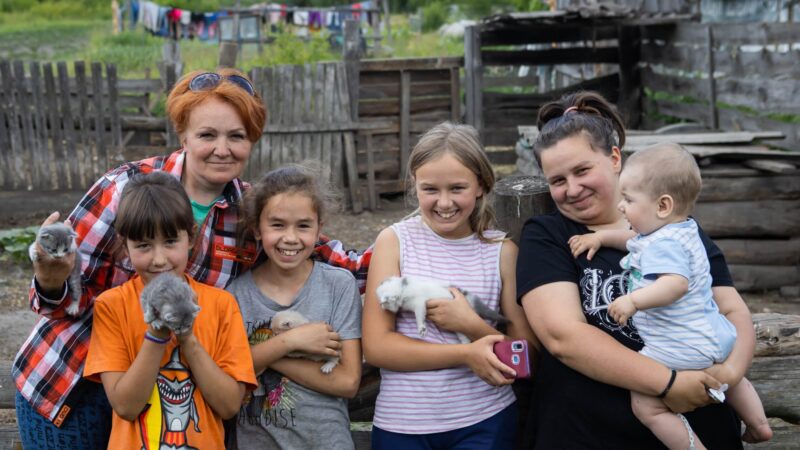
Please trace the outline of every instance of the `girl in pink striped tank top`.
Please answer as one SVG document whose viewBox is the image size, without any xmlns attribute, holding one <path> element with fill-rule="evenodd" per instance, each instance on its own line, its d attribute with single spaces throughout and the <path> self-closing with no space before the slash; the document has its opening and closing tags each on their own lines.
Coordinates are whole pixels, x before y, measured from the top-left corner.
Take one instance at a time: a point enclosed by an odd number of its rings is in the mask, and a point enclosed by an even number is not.
<svg viewBox="0 0 800 450">
<path fill-rule="evenodd" d="M 370 264 L 363 318 L 363 347 L 366 360 L 381 369 L 382 382 L 375 410 L 372 447 L 376 449 L 433 449 L 468 448 L 498 450 L 513 448 L 517 422 L 515 400 L 510 384 L 515 371 L 499 361 L 492 351 L 493 344 L 507 338 L 474 312 L 460 292 L 453 290 L 455 299 L 429 300 L 425 337 L 419 336 L 412 314 L 401 312 L 396 314 L 380 309 L 375 289 L 387 277 L 398 275 L 431 279 L 465 289 L 475 294 L 489 307 L 500 311 L 509 321 L 507 335 L 535 343 L 535 338 L 515 297 L 515 270 L 517 247 L 500 232 L 492 229 L 494 215 L 488 197 L 494 184 L 494 174 L 474 128 L 445 122 L 433 128 L 423 135 L 409 157 L 408 173 L 419 202 L 418 215 L 395 224 L 381 232 L 377 239 Z M 455 332 L 464 334 L 474 342 L 460 344 Z"/>
</svg>

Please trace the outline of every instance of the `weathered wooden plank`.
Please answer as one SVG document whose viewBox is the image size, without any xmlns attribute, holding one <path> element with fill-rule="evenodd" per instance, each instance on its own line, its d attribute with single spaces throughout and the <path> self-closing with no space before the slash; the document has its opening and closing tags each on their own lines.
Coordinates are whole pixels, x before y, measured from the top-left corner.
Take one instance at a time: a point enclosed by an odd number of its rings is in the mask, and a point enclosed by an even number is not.
<svg viewBox="0 0 800 450">
<path fill-rule="evenodd" d="M 778 289 L 783 286 L 790 286 L 800 284 L 800 272 L 797 265 L 782 266 L 774 265 L 758 265 L 730 264 L 729 268 L 735 285 L 738 291 L 758 291 L 774 289 Z"/>
<path fill-rule="evenodd" d="M 110 168 L 108 158 L 105 134 L 105 127 L 103 119 L 104 115 L 104 111 L 102 97 L 102 67 L 99 62 L 91 63 L 93 102 L 93 108 L 92 112 L 94 121 L 95 130 L 94 135 L 97 160 L 97 165 L 100 173 L 104 173 Z M 168 132 L 167 146 L 172 147 L 170 137 L 171 134 Z M 167 69 L 168 80 L 170 74 L 174 74 L 174 70 Z"/>
<path fill-rule="evenodd" d="M 758 201 L 698 203 L 693 213 L 708 235 L 712 237 L 754 237 L 759 238 L 800 236 L 800 221 L 795 219 L 800 216 L 800 200 L 756 200 Z"/>
<path fill-rule="evenodd" d="M 796 172 L 797 166 L 787 161 L 780 161 L 764 159 L 748 159 L 743 162 L 745 166 L 769 173 L 781 174 L 792 173 Z"/>
<path fill-rule="evenodd" d="M 377 72 L 361 71 L 359 75 L 359 87 L 361 88 L 384 85 L 399 84 L 400 80 L 400 72 Z M 450 75 L 448 70 L 432 70 L 430 71 L 408 71 L 413 73 L 412 80 L 413 83 L 427 83 L 448 82 Z"/>
<path fill-rule="evenodd" d="M 705 125 L 707 127 L 711 127 L 708 123 L 707 105 L 703 103 L 685 103 L 675 102 L 668 100 L 660 100 L 656 101 L 651 98 L 645 98 L 642 103 L 645 115 L 656 113 L 663 116 L 667 116 L 681 119 L 686 121 L 695 122 Z"/>
<path fill-rule="evenodd" d="M 450 71 L 450 87 L 451 115 L 450 120 L 455 123 L 461 122 L 461 104 L 459 68 L 452 68 Z"/>
<path fill-rule="evenodd" d="M 479 134 L 483 134 L 484 125 L 483 108 L 483 79 L 483 72 L 481 31 L 481 27 L 476 25 L 467 27 L 464 35 L 465 61 L 464 65 L 465 75 L 465 117 L 466 123 L 475 127 Z"/>
<path fill-rule="evenodd" d="M 646 67 L 642 69 L 641 73 L 642 77 L 642 86 L 658 92 L 665 92 L 674 95 L 679 95 L 685 97 L 693 98 L 705 101 L 708 97 L 708 87 L 707 80 L 696 78 L 681 77 L 655 73 L 651 68 Z"/>
<path fill-rule="evenodd" d="M 373 149 L 372 134 L 366 134 L 365 139 L 365 149 L 367 156 L 367 174 L 368 196 L 368 206 L 370 210 L 375 211 L 378 206 L 378 199 L 375 182 L 375 169 Z"/>
<path fill-rule="evenodd" d="M 48 119 L 49 123 L 49 134 L 51 139 L 53 159 L 56 170 L 56 175 L 55 182 L 52 187 L 54 189 L 59 188 L 63 189 L 69 187 L 69 165 L 63 143 L 61 116 L 59 112 L 58 103 L 59 94 L 56 86 L 52 63 L 45 63 L 43 66 L 43 71 L 45 83 L 45 102 L 49 115 Z"/>
<path fill-rule="evenodd" d="M 86 67 L 84 61 L 75 61 L 74 66 L 76 89 L 76 93 L 79 105 L 78 121 L 80 141 L 82 149 L 82 157 L 79 163 L 82 167 L 83 179 L 83 186 L 90 186 L 99 175 L 94 159 L 95 149 L 91 143 L 91 139 L 89 131 L 91 121 L 88 116 L 89 106 L 88 92 L 86 80 Z"/>
<path fill-rule="evenodd" d="M 760 201 L 699 203 L 695 206 L 694 214 L 705 231 L 712 237 L 754 237 L 759 238 L 800 236 L 800 221 L 795 219 L 800 216 L 800 200 L 762 200 Z"/>
<path fill-rule="evenodd" d="M 767 239 L 715 239 L 714 242 L 721 248 L 728 264 L 759 265 L 767 266 L 774 265 L 780 265 L 787 266 L 800 264 L 800 238 L 795 237 L 790 239 L 771 240 Z"/>
<path fill-rule="evenodd" d="M 32 173 L 28 168 L 32 167 L 34 160 L 34 149 L 35 145 L 34 132 L 35 132 L 32 117 L 35 113 L 31 110 L 32 104 L 26 79 L 24 65 L 22 61 L 14 61 L 13 66 L 14 71 L 15 87 L 17 94 L 18 109 L 21 120 L 21 126 L 23 150 L 19 156 L 23 165 L 26 169 L 22 175 L 25 185 L 28 189 L 32 188 L 33 182 L 31 177 Z"/>
<path fill-rule="evenodd" d="M 400 113 L 400 168 L 401 178 L 405 179 L 410 151 L 410 120 L 411 108 L 410 85 L 410 73 L 404 71 L 401 75 Z"/>
<path fill-rule="evenodd" d="M 43 88 L 41 74 L 41 65 L 37 62 L 31 62 L 29 66 L 31 95 L 32 102 L 31 105 L 34 110 L 34 126 L 36 130 L 35 137 L 34 161 L 38 161 L 32 166 L 33 180 L 33 184 L 36 189 L 49 189 L 52 182 L 53 169 L 52 165 L 53 161 L 50 155 L 47 128 L 47 119 L 43 99 Z"/>
<path fill-rule="evenodd" d="M 759 313 L 753 315 L 753 321 L 756 334 L 756 343 L 755 356 L 781 356 L 800 355 L 800 316 L 794 315 L 771 313 Z"/>
<path fill-rule="evenodd" d="M 69 175 L 68 179 L 70 189 L 80 189 L 86 187 L 81 185 L 80 165 L 78 163 L 75 132 L 75 123 L 72 115 L 71 100 L 69 92 L 66 88 L 68 81 L 67 67 L 65 62 L 57 62 L 57 70 L 60 90 L 61 116 L 63 121 L 64 153 L 68 158 L 61 163 L 68 167 L 67 171 Z"/>
<path fill-rule="evenodd" d="M 556 42 L 588 42 L 598 40 L 609 40 L 617 38 L 617 30 L 615 26 L 582 23 L 578 24 L 550 24 L 542 23 L 535 26 L 514 26 L 510 24 L 499 29 L 489 29 L 481 32 L 480 36 L 484 46 L 503 45 L 518 45 L 540 43 L 548 44 Z"/>
<path fill-rule="evenodd" d="M 755 22 L 751 23 L 724 23 L 714 24 L 714 32 L 719 42 L 729 46 L 734 45 L 767 45 L 783 43 L 793 44 L 800 41 L 800 28 L 796 22 L 779 22 L 773 23 L 761 22 L 763 23 Z M 685 27 L 690 27 L 690 24 L 684 24 Z"/>
<path fill-rule="evenodd" d="M 756 389 L 761 399 L 768 417 L 778 417 L 787 421 L 794 422 L 800 421 L 800 391 L 796 390 L 800 383 L 800 373 L 797 369 L 800 365 L 800 355 L 787 356 L 765 357 L 755 358 L 747 376 Z"/>
<path fill-rule="evenodd" d="M 401 104 L 402 99 L 389 99 L 387 100 L 381 100 L 363 101 L 359 102 L 359 116 L 379 116 L 396 115 L 401 114 Z M 410 106 L 409 113 L 411 114 L 441 110 L 449 112 L 450 108 L 450 95 L 444 96 L 421 98 L 410 98 Z"/>
<path fill-rule="evenodd" d="M 719 132 L 672 134 L 640 134 L 627 136 L 626 141 L 626 147 L 641 148 L 668 140 L 672 142 L 684 145 L 701 144 L 720 144 L 749 143 L 757 139 L 770 139 L 783 137 L 780 132 L 760 131 L 751 132 L 745 131 L 728 131 L 726 132 Z"/>
<path fill-rule="evenodd" d="M 729 130 L 771 130 L 780 132 L 786 137 L 783 139 L 770 140 L 770 145 L 782 147 L 786 149 L 793 150 L 800 148 L 800 127 L 793 123 L 789 123 L 764 117 L 754 116 L 735 109 L 719 109 L 720 121 L 720 127 Z"/>
<path fill-rule="evenodd" d="M 6 169 L 6 178 L 8 187 L 15 189 L 24 188 L 23 182 L 17 162 L 23 151 L 23 139 L 19 121 L 18 106 L 16 98 L 14 85 L 15 85 L 10 63 L 5 60 L 0 60 L 0 75 L 3 81 L 3 88 L 5 103 L 2 108 L 5 113 L 5 118 L 4 122 L 8 125 L 8 133 L 10 145 L 8 149 L 1 149 L 4 157 L 4 165 Z"/>
<path fill-rule="evenodd" d="M 120 117 L 120 113 L 118 105 L 117 72 L 116 65 L 112 64 L 106 64 L 106 70 L 107 84 L 109 93 L 108 97 L 110 122 L 110 134 L 113 151 L 111 156 L 114 161 L 113 165 L 115 166 L 123 162 L 122 153 L 122 135 Z"/>
<path fill-rule="evenodd" d="M 358 173 L 357 175 L 355 152 L 356 152 L 353 134 L 348 132 L 343 134 L 344 142 L 344 155 L 346 163 L 348 185 L 353 212 L 358 213 L 364 209 L 359 195 Z"/>
<path fill-rule="evenodd" d="M 0 409 L 15 409 L 15 403 L 16 389 L 15 384 L 11 375 L 12 361 L 2 360 L 0 363 Z"/>
<path fill-rule="evenodd" d="M 508 51 L 482 50 L 482 59 L 484 66 L 493 66 L 517 64 L 536 65 L 602 63 L 617 64 L 619 60 L 618 47 L 600 47 L 596 48 L 582 47 L 573 47 L 569 48 L 562 48 L 538 50 L 512 50 Z"/>
<path fill-rule="evenodd" d="M 459 57 L 433 57 L 429 58 L 401 58 L 379 59 L 362 59 L 360 63 L 361 71 L 378 71 L 429 70 L 446 69 L 463 66 L 463 58 Z"/>
<path fill-rule="evenodd" d="M 177 82 L 176 64 L 164 64 L 165 94 L 169 93 Z M 179 146 L 179 140 L 177 134 L 171 121 L 167 121 L 166 143 L 167 147 L 171 150 Z M 105 145 L 102 147 L 98 147 L 98 154 L 106 155 Z M 103 160 L 107 162 L 107 156 L 103 156 Z M 94 62 L 92 68 L 94 75 Z M 107 168 L 103 170 L 109 170 Z"/>
<path fill-rule="evenodd" d="M 399 97 L 399 92 L 400 88 L 399 83 L 386 83 L 360 87 L 359 91 L 360 99 L 368 100 L 379 99 L 395 99 Z M 445 81 L 427 82 L 415 83 L 412 77 L 411 87 L 410 85 L 412 97 L 436 96 L 446 95 L 450 94 L 451 81 Z"/>
<path fill-rule="evenodd" d="M 703 202 L 782 199 L 795 199 L 800 198 L 800 177 L 793 175 L 784 175 L 772 176 L 745 177 L 737 178 L 734 183 L 729 178 L 703 177 L 703 186 L 698 201 Z"/>
<path fill-rule="evenodd" d="M 757 110 L 775 112 L 783 112 L 796 114 L 800 113 L 800 107 L 796 99 L 800 96 L 800 80 L 787 78 L 779 79 L 768 77 L 755 79 L 737 78 L 726 77 L 718 80 L 718 92 L 717 96 L 719 101 L 734 105 L 742 105 Z"/>
</svg>

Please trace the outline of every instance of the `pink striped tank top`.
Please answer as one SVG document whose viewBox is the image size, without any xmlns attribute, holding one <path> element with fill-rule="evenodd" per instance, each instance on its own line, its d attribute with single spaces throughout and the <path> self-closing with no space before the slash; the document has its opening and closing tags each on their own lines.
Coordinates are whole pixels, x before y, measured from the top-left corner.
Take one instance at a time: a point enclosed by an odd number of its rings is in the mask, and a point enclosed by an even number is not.
<svg viewBox="0 0 800 450">
<path fill-rule="evenodd" d="M 414 372 L 398 372 L 382 369 L 380 391 L 375 406 L 374 425 L 386 431 L 408 434 L 424 434 L 450 431 L 473 425 L 494 415 L 513 403 L 515 398 L 510 386 L 496 387 L 486 384 L 465 365 L 448 369 Z M 483 243 L 474 235 L 457 240 L 446 239 L 433 232 L 422 220 L 419 215 L 391 226 L 400 241 L 400 271 L 403 276 L 432 279 L 464 289 L 478 296 L 488 307 L 498 310 L 501 290 L 500 261 L 501 243 Z M 460 343 L 454 333 L 439 329 L 430 321 L 426 321 L 427 333 L 424 339 L 419 337 L 413 313 L 401 312 L 396 316 L 396 331 L 409 337 L 434 343 L 449 344 Z M 484 234 L 490 238 L 501 238 L 504 233 L 491 229 Z"/>
</svg>

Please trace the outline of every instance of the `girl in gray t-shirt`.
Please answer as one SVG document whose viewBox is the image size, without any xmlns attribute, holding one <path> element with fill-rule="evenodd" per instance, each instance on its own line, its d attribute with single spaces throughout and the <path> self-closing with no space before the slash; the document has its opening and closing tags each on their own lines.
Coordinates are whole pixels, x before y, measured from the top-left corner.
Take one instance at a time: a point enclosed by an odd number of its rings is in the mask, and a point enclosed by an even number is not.
<svg viewBox="0 0 800 450">
<path fill-rule="evenodd" d="M 358 389 L 361 375 L 361 303 L 355 279 L 350 272 L 312 261 L 310 257 L 319 236 L 327 197 L 316 176 L 300 167 L 287 167 L 268 172 L 246 193 L 244 218 L 247 229 L 260 242 L 267 260 L 234 281 L 228 288 L 238 301 L 247 332 L 259 387 L 247 395 L 238 417 L 236 437 L 239 449 L 352 449 L 346 398 L 352 398 Z M 310 322 L 276 335 L 271 322 L 276 312 L 294 310 Z M 294 358 L 294 351 L 322 357 L 340 356 L 339 362 L 328 375 L 321 370 L 323 363 L 304 358 Z"/>
</svg>

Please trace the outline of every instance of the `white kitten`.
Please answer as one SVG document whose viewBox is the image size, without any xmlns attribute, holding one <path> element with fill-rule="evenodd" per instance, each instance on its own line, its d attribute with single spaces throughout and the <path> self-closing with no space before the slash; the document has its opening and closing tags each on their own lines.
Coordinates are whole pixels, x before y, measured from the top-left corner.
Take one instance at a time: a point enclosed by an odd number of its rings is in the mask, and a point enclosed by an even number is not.
<svg viewBox="0 0 800 450">
<path fill-rule="evenodd" d="M 274 335 L 276 336 L 293 328 L 309 323 L 308 319 L 298 312 L 290 310 L 285 310 L 275 314 L 271 320 L 270 327 Z M 326 374 L 330 373 L 339 362 L 340 358 L 336 356 L 329 356 L 315 355 L 302 352 L 291 352 L 286 355 L 293 358 L 306 358 L 315 361 L 327 361 L 321 367 L 321 371 Z"/>
<path fill-rule="evenodd" d="M 383 281 L 376 290 L 382 309 L 396 313 L 400 310 L 414 312 L 420 337 L 424 337 L 427 331 L 425 323 L 427 311 L 426 306 L 428 300 L 438 298 L 454 298 L 447 286 L 435 281 L 401 276 L 392 276 Z M 480 317 L 501 323 L 508 323 L 507 319 L 495 311 L 486 306 L 478 297 L 460 289 L 470 305 Z M 461 343 L 470 343 L 469 338 L 460 333 L 456 333 Z"/>
</svg>

